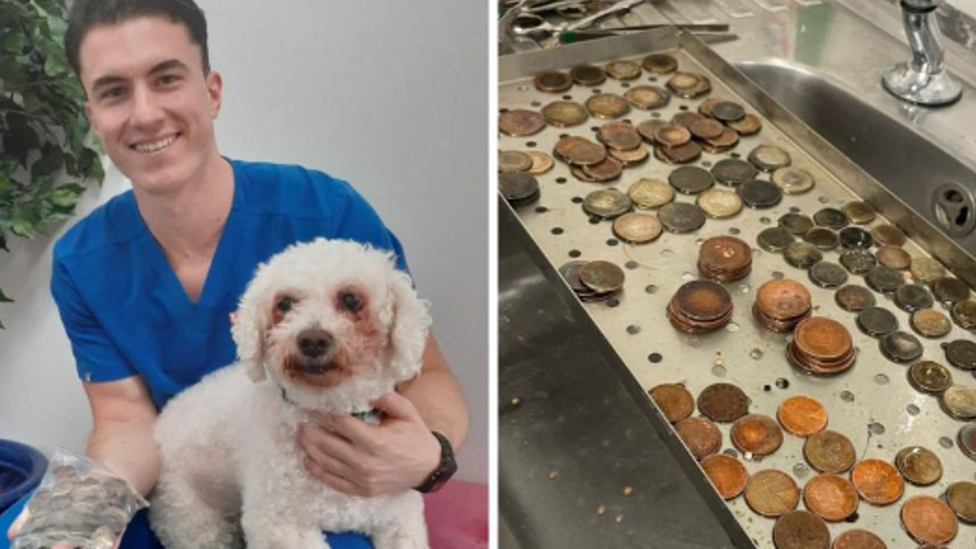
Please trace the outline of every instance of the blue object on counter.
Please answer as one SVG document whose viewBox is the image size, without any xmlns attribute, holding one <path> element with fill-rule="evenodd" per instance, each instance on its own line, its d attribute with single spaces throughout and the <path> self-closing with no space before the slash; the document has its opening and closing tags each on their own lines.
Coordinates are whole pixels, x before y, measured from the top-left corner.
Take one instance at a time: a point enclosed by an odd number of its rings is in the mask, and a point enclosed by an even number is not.
<svg viewBox="0 0 976 549">
<path fill-rule="evenodd" d="M 47 458 L 37 450 L 24 444 L 12 441 L 0 439 L 0 514 L 37 486 L 41 481 L 47 468 L 48 462 Z"/>
</svg>

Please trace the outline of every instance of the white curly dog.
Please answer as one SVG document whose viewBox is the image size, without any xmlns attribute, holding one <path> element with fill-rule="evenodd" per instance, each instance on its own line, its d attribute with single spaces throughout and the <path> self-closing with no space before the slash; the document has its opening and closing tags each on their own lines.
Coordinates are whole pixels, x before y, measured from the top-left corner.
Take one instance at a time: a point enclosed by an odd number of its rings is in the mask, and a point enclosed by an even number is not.
<svg viewBox="0 0 976 549">
<path fill-rule="evenodd" d="M 320 239 L 291 247 L 260 266 L 242 298 L 233 333 L 241 362 L 217 371 L 171 400 L 158 419 L 155 433 L 161 452 L 161 477 L 151 500 L 150 523 L 167 549 L 222 549 L 244 547 L 251 549 L 329 549 L 322 531 L 358 531 L 370 536 L 376 549 L 427 549 L 422 497 L 415 491 L 371 498 L 349 496 L 332 489 L 307 473 L 303 466 L 304 454 L 296 443 L 296 432 L 310 410 L 335 415 L 369 412 L 371 402 L 393 391 L 397 383 L 417 376 L 430 320 L 427 303 L 419 299 L 407 274 L 396 269 L 393 255 L 354 242 Z"/>
</svg>

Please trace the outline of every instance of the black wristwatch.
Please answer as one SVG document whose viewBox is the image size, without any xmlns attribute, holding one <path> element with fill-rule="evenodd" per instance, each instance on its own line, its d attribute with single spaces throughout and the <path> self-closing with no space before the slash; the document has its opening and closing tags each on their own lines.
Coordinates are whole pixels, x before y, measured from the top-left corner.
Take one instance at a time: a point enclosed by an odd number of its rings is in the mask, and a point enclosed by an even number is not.
<svg viewBox="0 0 976 549">
<path fill-rule="evenodd" d="M 428 493 L 435 492 L 441 488 L 456 472 L 458 468 L 450 441 L 442 434 L 433 430 L 432 433 L 441 445 L 441 452 L 440 461 L 437 467 L 427 478 L 422 484 L 413 489 L 421 493 Z"/>
</svg>

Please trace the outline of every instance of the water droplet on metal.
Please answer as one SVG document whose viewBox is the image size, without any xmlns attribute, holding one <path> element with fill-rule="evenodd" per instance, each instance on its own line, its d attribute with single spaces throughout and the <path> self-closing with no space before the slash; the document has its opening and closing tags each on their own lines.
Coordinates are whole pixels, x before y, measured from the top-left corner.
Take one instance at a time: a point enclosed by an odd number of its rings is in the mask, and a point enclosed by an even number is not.
<svg viewBox="0 0 976 549">
<path fill-rule="evenodd" d="M 799 478 L 804 478 L 810 473 L 810 469 L 806 464 L 802 463 L 798 463 L 793 467 L 793 471 L 795 475 Z"/>
<path fill-rule="evenodd" d="M 683 280 L 687 281 L 691 281 L 695 279 L 696 278 L 694 274 L 690 272 L 683 272 L 681 276 Z"/>
<path fill-rule="evenodd" d="M 787 379 L 783 378 L 780 378 L 775 381 L 776 386 L 780 389 L 785 389 L 789 388 L 790 383 Z"/>
<path fill-rule="evenodd" d="M 944 436 L 939 438 L 939 445 L 946 449 L 951 449 L 954 445 L 954 443 L 952 439 Z"/>
<path fill-rule="evenodd" d="M 879 435 L 884 434 L 886 429 L 885 429 L 884 425 L 879 422 L 873 422 L 869 425 L 869 429 L 872 434 Z"/>
<path fill-rule="evenodd" d="M 915 416 L 919 414 L 920 410 L 918 406 L 914 404 L 909 404 L 906 408 L 907 413 L 910 415 Z"/>
<path fill-rule="evenodd" d="M 734 333 L 738 331 L 740 327 L 736 322 L 730 322 L 725 326 L 726 330 L 732 333 Z"/>
<path fill-rule="evenodd" d="M 724 366 L 720 366 L 716 365 L 718 366 L 714 366 L 711 370 L 713 374 L 717 377 L 721 378 L 725 377 L 726 373 L 726 369 Z"/>
<path fill-rule="evenodd" d="M 752 287 L 748 284 L 741 284 L 739 287 L 740 292 L 744 294 L 750 293 Z"/>
<path fill-rule="evenodd" d="M 784 276 L 783 272 L 777 271 L 772 271 L 771 276 L 775 279 L 782 279 Z"/>
<path fill-rule="evenodd" d="M 701 338 L 697 336 L 692 336 L 688 338 L 687 342 L 689 346 L 694 347 L 699 347 L 701 343 Z"/>
<path fill-rule="evenodd" d="M 762 349 L 758 348 L 753 348 L 750 352 L 750 357 L 754 359 L 755 360 L 759 360 L 764 357 L 764 352 Z"/>
<path fill-rule="evenodd" d="M 658 287 L 654 285 L 649 285 L 645 287 L 645 292 L 649 294 L 654 294 L 658 291 Z"/>
<path fill-rule="evenodd" d="M 885 374 L 881 373 L 874 375 L 874 379 L 877 384 L 882 385 L 887 385 L 890 381 L 889 377 Z"/>
<path fill-rule="evenodd" d="M 855 396 L 852 392 L 845 390 L 840 393 L 840 397 L 842 401 L 849 402 L 854 402 L 855 400 Z"/>
<path fill-rule="evenodd" d="M 665 249 L 660 252 L 661 257 L 668 258 L 673 257 L 674 253 L 672 250 L 669 249 Z"/>
</svg>

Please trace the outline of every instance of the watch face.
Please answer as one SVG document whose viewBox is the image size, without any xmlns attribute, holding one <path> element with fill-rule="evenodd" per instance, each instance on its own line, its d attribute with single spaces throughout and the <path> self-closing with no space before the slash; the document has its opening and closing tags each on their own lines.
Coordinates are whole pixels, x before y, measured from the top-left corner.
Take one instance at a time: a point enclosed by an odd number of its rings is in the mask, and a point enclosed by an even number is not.
<svg viewBox="0 0 976 549">
<path fill-rule="evenodd" d="M 441 456 L 439 465 L 429 477 L 425 483 L 417 487 L 416 490 L 422 493 L 428 493 L 437 491 L 455 474 L 458 468 L 451 445 L 447 438 L 442 434 L 437 432 L 432 432 L 437 439 L 441 446 Z"/>
</svg>

